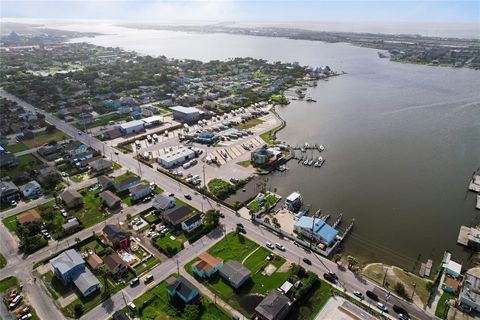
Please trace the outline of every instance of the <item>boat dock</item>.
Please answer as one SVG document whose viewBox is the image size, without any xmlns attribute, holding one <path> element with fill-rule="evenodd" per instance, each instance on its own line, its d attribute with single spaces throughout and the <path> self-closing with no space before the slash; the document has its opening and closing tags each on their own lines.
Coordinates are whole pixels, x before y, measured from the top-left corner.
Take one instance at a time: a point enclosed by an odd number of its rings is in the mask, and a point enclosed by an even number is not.
<svg viewBox="0 0 480 320">
<path fill-rule="evenodd" d="M 480 192 L 480 175 L 476 174 L 478 175 L 473 175 L 468 188 L 470 191 L 479 192 Z"/>
<path fill-rule="evenodd" d="M 342 234 L 343 235 L 337 236 L 339 238 L 339 242 L 343 241 L 348 234 L 350 232 L 354 225 L 355 219 L 352 219 L 352 220 L 349 225 Z"/>
<path fill-rule="evenodd" d="M 457 240 L 457 243 L 470 248 L 477 251 L 480 251 L 480 231 L 477 227 L 473 227 L 461 226 Z"/>
<path fill-rule="evenodd" d="M 429 277 L 431 274 L 432 267 L 433 265 L 433 261 L 430 259 L 428 259 L 426 263 L 421 263 L 421 265 L 420 269 L 419 274 L 421 277 Z"/>
</svg>

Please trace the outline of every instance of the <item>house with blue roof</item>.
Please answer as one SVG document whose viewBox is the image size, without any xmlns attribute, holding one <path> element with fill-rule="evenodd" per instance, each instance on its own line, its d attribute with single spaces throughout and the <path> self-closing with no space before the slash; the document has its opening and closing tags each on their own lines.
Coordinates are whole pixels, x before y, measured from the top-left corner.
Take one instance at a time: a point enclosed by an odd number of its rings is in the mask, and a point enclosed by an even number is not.
<svg viewBox="0 0 480 320">
<path fill-rule="evenodd" d="M 167 284 L 167 293 L 172 297 L 178 297 L 186 303 L 188 303 L 195 299 L 199 296 L 199 291 L 195 286 L 182 276 L 174 277 L 172 276 L 166 280 Z"/>
<path fill-rule="evenodd" d="M 333 244 L 338 233 L 338 231 L 331 226 L 327 224 L 324 220 L 318 218 L 314 218 L 306 216 L 301 216 L 294 226 L 294 230 L 295 230 L 304 236 L 315 240 L 315 241 L 323 243 L 329 246 Z"/>
</svg>

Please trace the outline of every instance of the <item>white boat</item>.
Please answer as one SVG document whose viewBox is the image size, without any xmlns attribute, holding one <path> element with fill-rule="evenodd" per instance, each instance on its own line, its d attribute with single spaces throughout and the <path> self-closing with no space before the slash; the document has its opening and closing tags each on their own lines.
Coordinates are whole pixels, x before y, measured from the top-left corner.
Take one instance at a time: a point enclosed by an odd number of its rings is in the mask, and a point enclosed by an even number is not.
<svg viewBox="0 0 480 320">
<path fill-rule="evenodd" d="M 301 148 L 301 152 L 303 153 L 307 151 L 306 150 L 305 148 Z"/>
<path fill-rule="evenodd" d="M 314 161 L 312 158 L 308 163 L 309 167 L 310 166 L 314 163 Z"/>
<path fill-rule="evenodd" d="M 304 147 L 305 148 L 309 148 L 309 146 L 310 146 L 308 142 L 305 142 Z"/>
<path fill-rule="evenodd" d="M 309 163 L 308 159 L 304 161 L 303 164 L 304 165 L 308 165 L 308 161 Z"/>
<path fill-rule="evenodd" d="M 320 152 L 325 150 L 325 147 L 322 145 L 320 145 L 319 148 Z"/>
</svg>

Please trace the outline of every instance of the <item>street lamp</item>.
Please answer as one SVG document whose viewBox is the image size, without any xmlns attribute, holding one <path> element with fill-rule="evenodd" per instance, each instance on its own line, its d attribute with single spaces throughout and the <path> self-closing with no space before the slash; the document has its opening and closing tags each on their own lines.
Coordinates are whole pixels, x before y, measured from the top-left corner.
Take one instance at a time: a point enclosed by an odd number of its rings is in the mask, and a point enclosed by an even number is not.
<svg viewBox="0 0 480 320">
<path fill-rule="evenodd" d="M 413 301 L 413 297 L 415 292 L 416 284 L 414 281 L 412 284 L 413 285 L 413 289 L 411 297 L 412 302 Z"/>
</svg>

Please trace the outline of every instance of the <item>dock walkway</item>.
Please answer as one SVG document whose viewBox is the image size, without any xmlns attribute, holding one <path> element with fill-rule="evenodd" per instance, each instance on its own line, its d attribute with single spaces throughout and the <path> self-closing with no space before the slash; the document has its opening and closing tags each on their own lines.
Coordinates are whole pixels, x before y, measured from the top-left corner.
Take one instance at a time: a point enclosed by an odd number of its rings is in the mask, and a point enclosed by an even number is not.
<svg viewBox="0 0 480 320">
<path fill-rule="evenodd" d="M 472 180 L 469 185 L 469 190 L 476 192 L 480 192 L 480 175 L 474 175 L 476 176 L 472 177 Z"/>
</svg>

